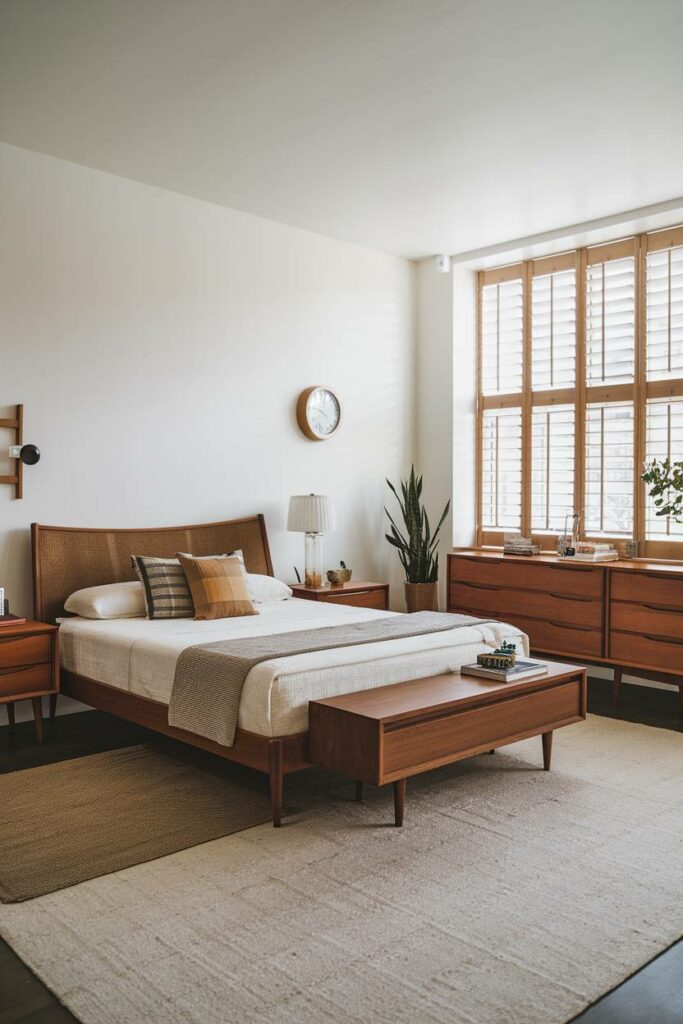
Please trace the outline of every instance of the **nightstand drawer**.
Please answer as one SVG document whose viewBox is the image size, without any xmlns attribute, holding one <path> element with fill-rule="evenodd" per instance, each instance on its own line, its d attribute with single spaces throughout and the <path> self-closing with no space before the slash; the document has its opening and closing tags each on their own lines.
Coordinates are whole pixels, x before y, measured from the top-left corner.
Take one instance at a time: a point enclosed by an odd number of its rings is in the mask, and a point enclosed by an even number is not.
<svg viewBox="0 0 683 1024">
<path fill-rule="evenodd" d="M 378 609 L 383 610 L 387 607 L 385 590 L 370 590 L 362 592 L 326 596 L 322 599 L 328 603 L 335 603 L 352 606 Z"/>
<path fill-rule="evenodd" d="M 53 688 L 52 672 L 50 663 L 46 663 L 18 669 L 11 672 L 0 674 L 0 698 L 11 696 L 17 697 L 22 694 L 45 690 L 49 690 Z"/>
<path fill-rule="evenodd" d="M 0 634 L 0 667 L 7 668 L 40 664 L 50 662 L 52 655 L 52 640 L 51 635 L 42 635 L 8 639 L 3 639 Z"/>
</svg>

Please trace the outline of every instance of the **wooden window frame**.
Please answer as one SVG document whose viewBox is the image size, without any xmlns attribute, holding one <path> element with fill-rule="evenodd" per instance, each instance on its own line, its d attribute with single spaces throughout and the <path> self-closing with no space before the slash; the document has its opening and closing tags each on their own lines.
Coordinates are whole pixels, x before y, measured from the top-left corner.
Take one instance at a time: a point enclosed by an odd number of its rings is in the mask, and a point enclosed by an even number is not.
<svg viewBox="0 0 683 1024">
<path fill-rule="evenodd" d="M 574 508 L 585 510 L 586 407 L 595 403 L 632 402 L 634 413 L 634 445 L 633 527 L 632 538 L 599 536 L 622 547 L 629 538 L 639 542 L 639 557 L 658 560 L 683 559 L 683 540 L 646 540 L 647 492 L 641 476 L 646 456 L 647 432 L 647 401 L 653 398 L 683 397 L 683 376 L 672 380 L 647 381 L 646 283 L 648 254 L 683 245 L 683 225 L 601 244 L 480 271 L 477 275 L 477 469 L 476 543 L 481 546 L 501 547 L 505 531 L 482 528 L 482 486 L 483 414 L 488 409 L 520 409 L 522 420 L 522 457 L 521 532 L 547 549 L 554 550 L 558 534 L 553 532 L 533 533 L 531 527 L 532 410 L 534 406 L 573 405 L 575 410 Z M 633 256 L 635 271 L 635 362 L 633 383 L 586 385 L 586 275 L 590 265 Z M 576 339 L 575 382 L 573 388 L 532 390 L 531 329 L 532 277 L 574 268 L 576 275 Z M 522 391 L 509 394 L 482 395 L 482 300 L 483 286 L 521 279 L 523 287 L 523 342 Z"/>
</svg>

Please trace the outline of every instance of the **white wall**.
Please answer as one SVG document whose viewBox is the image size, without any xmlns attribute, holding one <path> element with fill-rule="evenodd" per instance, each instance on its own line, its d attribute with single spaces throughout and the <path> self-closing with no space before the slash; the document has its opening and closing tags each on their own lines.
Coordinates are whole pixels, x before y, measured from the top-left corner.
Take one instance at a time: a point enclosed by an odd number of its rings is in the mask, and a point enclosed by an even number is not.
<svg viewBox="0 0 683 1024">
<path fill-rule="evenodd" d="M 16 402 L 25 403 L 25 439 L 41 447 L 42 462 L 25 470 L 25 498 L 15 502 L 11 487 L 0 485 L 0 577 L 16 613 L 31 611 L 29 532 L 30 521 L 82 526 L 141 526 L 208 521 L 262 511 L 266 514 L 276 573 L 289 581 L 303 561 L 303 537 L 284 532 L 288 495 L 311 491 L 331 494 L 337 503 L 339 531 L 326 539 L 327 563 L 343 558 L 359 578 L 392 579 L 394 602 L 403 599 L 398 560 L 383 538 L 384 477 L 398 478 L 414 456 L 415 264 L 3 144 L 0 152 L 0 417 Z M 299 434 L 293 409 L 300 390 L 318 382 L 336 388 L 344 407 L 340 434 L 326 443 L 312 443 Z M 0 431 L 0 475 L 12 469 L 3 454 L 11 435 Z"/>
<path fill-rule="evenodd" d="M 475 538 L 476 465 L 476 296 L 473 272 L 456 267 L 451 275 L 436 273 L 433 258 L 418 263 L 418 346 L 417 437 L 418 469 L 424 476 L 424 495 L 432 518 L 439 514 L 446 500 L 452 498 L 451 513 L 444 524 L 440 547 L 440 598 L 442 607 L 446 607 L 447 553 L 455 545 L 471 545 Z"/>
</svg>

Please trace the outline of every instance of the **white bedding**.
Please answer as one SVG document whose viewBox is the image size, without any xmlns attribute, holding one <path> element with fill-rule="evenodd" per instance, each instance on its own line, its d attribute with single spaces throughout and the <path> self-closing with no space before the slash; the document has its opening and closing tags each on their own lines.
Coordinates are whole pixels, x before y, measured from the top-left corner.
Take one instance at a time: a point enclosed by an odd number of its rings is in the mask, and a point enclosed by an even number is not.
<svg viewBox="0 0 683 1024">
<path fill-rule="evenodd" d="M 292 656 L 259 664 L 248 674 L 242 694 L 238 723 L 240 728 L 265 736 L 289 735 L 308 729 L 308 701 L 456 669 L 504 638 L 514 638 L 528 654 L 528 639 L 517 628 L 500 623 L 383 642 Z M 389 612 L 293 599 L 259 605 L 260 615 L 205 621 L 184 619 L 152 620 L 141 619 L 91 620 L 76 617 L 63 620 L 60 629 L 61 661 L 67 670 L 156 701 L 169 703 L 178 653 L 188 646 L 233 638 L 292 631 L 365 620 L 395 614 Z"/>
</svg>

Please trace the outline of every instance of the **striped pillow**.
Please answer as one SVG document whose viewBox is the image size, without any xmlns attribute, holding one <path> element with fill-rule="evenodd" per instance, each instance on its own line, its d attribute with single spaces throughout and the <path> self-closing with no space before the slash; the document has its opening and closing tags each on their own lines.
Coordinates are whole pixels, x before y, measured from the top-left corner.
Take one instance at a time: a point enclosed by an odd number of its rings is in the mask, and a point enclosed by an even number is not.
<svg viewBox="0 0 683 1024">
<path fill-rule="evenodd" d="M 194 608 L 184 571 L 177 558 L 162 558 L 151 556 L 132 556 L 133 566 L 143 586 L 147 619 L 191 618 L 194 614 Z"/>
<path fill-rule="evenodd" d="M 246 573 L 242 559 L 236 555 L 211 558 L 198 558 L 182 553 L 178 553 L 178 558 L 185 572 L 194 605 L 195 619 L 214 619 L 259 614 L 249 596 Z"/>
</svg>

